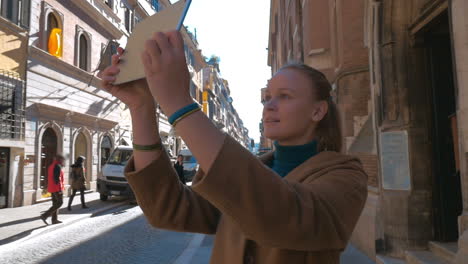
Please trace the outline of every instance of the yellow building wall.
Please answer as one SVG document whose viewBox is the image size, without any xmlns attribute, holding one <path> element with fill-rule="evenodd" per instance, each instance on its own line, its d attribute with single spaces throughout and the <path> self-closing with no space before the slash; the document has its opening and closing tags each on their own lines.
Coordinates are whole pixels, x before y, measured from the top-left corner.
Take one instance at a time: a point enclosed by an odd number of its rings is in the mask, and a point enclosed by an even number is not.
<svg viewBox="0 0 468 264">
<path fill-rule="evenodd" d="M 203 100 L 202 98 L 203 104 L 203 111 L 206 115 L 210 114 L 208 112 L 208 93 L 209 92 L 205 91 L 203 93 Z"/>
<path fill-rule="evenodd" d="M 8 21 L 0 17 L 0 71 L 8 71 L 17 73 L 23 81 L 25 78 L 26 73 L 27 57 L 27 45 L 28 43 L 27 32 Z"/>
</svg>

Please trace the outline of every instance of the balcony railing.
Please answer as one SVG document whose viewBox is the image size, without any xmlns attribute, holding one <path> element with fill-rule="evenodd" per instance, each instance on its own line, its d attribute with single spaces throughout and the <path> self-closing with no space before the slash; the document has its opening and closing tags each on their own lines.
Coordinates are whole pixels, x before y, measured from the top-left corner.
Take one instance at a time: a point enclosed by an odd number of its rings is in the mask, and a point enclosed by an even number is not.
<svg viewBox="0 0 468 264">
<path fill-rule="evenodd" d="M 0 70 L 0 139 L 5 139 L 24 140 L 25 130 L 25 82 L 21 80 L 16 73 L 8 71 Z"/>
</svg>

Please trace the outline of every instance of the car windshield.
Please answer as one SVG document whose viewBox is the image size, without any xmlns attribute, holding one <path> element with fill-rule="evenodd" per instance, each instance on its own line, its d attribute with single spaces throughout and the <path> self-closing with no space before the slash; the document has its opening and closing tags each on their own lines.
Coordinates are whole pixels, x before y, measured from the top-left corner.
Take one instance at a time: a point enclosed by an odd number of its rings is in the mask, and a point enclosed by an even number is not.
<svg viewBox="0 0 468 264">
<path fill-rule="evenodd" d="M 184 163 L 197 163 L 197 161 L 194 156 L 184 156 Z"/>
<path fill-rule="evenodd" d="M 116 165 L 120 165 L 125 166 L 130 158 L 132 154 L 132 150 L 128 150 L 116 149 L 112 154 L 110 157 L 108 162 L 106 163 L 109 164 Z"/>
</svg>

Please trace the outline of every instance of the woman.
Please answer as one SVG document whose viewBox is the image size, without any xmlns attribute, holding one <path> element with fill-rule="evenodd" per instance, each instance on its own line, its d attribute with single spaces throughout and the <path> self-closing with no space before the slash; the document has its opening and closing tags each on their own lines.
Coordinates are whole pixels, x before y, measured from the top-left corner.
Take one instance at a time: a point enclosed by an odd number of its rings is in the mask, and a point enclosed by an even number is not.
<svg viewBox="0 0 468 264">
<path fill-rule="evenodd" d="M 174 169 L 175 169 L 180 180 L 185 186 L 186 184 L 186 179 L 185 181 L 184 171 L 183 162 L 184 156 L 180 154 L 179 154 L 177 158 L 177 160 L 174 165 Z"/>
<path fill-rule="evenodd" d="M 71 171 L 71 178 L 72 182 L 71 186 L 72 190 L 72 194 L 69 198 L 68 207 L 67 206 L 68 211 L 71 211 L 71 205 L 75 196 L 77 191 L 80 191 L 82 209 L 89 208 L 85 203 L 84 193 L 86 188 L 85 185 L 86 180 L 85 175 L 85 170 L 83 166 L 83 163 L 85 159 L 85 157 L 81 156 L 76 159 L 75 163 L 71 166 L 72 170 Z"/>
<path fill-rule="evenodd" d="M 119 55 L 114 55 L 112 65 L 101 74 L 103 88 L 127 104 L 132 115 L 135 154 L 126 167 L 125 174 L 135 193 L 139 204 L 151 224 L 156 227 L 179 231 L 217 234 L 210 263 L 236 264 L 241 263 L 339 263 L 339 255 L 345 248 L 362 210 L 367 196 L 367 177 L 358 159 L 339 153 L 341 146 L 341 136 L 336 108 L 330 96 L 331 87 L 322 73 L 303 65 L 284 66 L 269 82 L 264 100 L 263 120 L 265 136 L 275 141 L 276 150 L 258 159 L 229 136 L 220 132 L 204 114 L 192 107 L 189 86 L 190 77 L 185 61 L 183 41 L 179 32 L 157 33 L 146 43 L 142 53 L 147 85 L 141 81 L 122 86 L 111 85 L 119 71 L 118 62 L 123 50 L 119 48 Z M 199 161 L 200 169 L 190 187 L 185 186 L 179 181 L 167 155 L 161 148 L 160 137 L 155 116 L 155 100 L 159 103 L 163 111 L 169 115 L 179 134 Z"/>
</svg>

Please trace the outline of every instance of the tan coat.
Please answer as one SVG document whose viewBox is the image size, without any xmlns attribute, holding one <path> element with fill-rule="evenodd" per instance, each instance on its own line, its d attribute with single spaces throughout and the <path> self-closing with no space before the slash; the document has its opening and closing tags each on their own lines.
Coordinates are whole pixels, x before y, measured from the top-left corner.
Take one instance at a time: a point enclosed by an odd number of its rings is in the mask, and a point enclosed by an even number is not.
<svg viewBox="0 0 468 264">
<path fill-rule="evenodd" d="M 346 246 L 366 201 L 367 193 L 367 177 L 358 159 L 335 152 L 322 152 L 311 158 L 282 178 L 263 163 L 271 162 L 272 154 L 266 154 L 261 161 L 227 135 L 224 143 L 213 165 L 208 173 L 198 172 L 191 187 L 181 184 L 165 151 L 151 164 L 136 173 L 132 157 L 124 171 L 139 203 L 151 226 L 178 231 L 216 234 L 215 241 L 210 263 L 216 264 L 265 263 L 271 264 L 288 263 L 311 263 L 318 264 L 339 263 L 339 256 Z"/>
<path fill-rule="evenodd" d="M 71 167 L 71 173 L 70 177 L 71 183 L 71 188 L 75 190 L 77 190 L 86 189 L 86 188 L 85 184 L 86 180 L 83 167 Z"/>
</svg>

